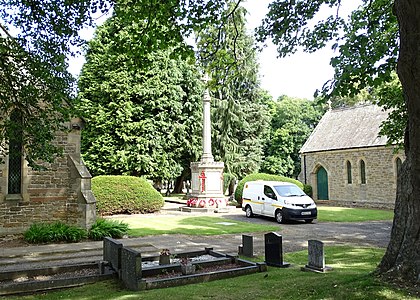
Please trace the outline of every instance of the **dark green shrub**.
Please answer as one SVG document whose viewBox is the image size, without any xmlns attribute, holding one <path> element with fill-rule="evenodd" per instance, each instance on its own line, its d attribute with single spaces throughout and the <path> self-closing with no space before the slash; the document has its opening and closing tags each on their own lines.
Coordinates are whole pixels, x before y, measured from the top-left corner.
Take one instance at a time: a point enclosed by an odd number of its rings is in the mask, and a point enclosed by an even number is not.
<svg viewBox="0 0 420 300">
<path fill-rule="evenodd" d="M 270 174 L 260 173 L 255 173 L 249 175 L 245 177 L 239 182 L 235 191 L 235 198 L 239 205 L 242 205 L 242 195 L 244 186 L 246 182 L 251 181 L 259 180 L 270 181 L 274 181 L 289 182 L 295 184 L 302 189 L 304 187 L 302 183 L 297 180 L 290 178 L 282 176 Z"/>
<path fill-rule="evenodd" d="M 164 203 L 162 195 L 154 189 L 152 185 L 142 178 L 130 176 L 97 176 L 92 179 L 92 189 L 97 201 L 97 209 L 99 214 L 104 215 L 122 214 L 149 213 L 158 211 L 163 207 Z"/>
<path fill-rule="evenodd" d="M 226 193 L 226 192 L 230 186 L 233 180 L 236 180 L 236 176 L 230 173 L 224 173 L 223 176 L 223 192 Z"/>
<path fill-rule="evenodd" d="M 102 240 L 104 237 L 121 238 L 128 233 L 129 227 L 126 223 L 114 220 L 110 220 L 98 218 L 91 228 L 89 232 L 89 238 L 96 240 Z"/>
<path fill-rule="evenodd" d="M 78 242 L 83 239 L 87 237 L 87 232 L 83 229 L 78 227 L 65 224 L 61 222 L 56 222 L 49 224 L 40 224 L 38 223 L 32 224 L 28 230 L 24 232 L 24 238 L 27 242 L 32 243 L 41 243 L 64 242 Z"/>
<path fill-rule="evenodd" d="M 313 190 L 311 185 L 305 184 L 304 185 L 303 191 L 306 192 L 304 193 L 311 197 L 313 196 Z"/>
</svg>

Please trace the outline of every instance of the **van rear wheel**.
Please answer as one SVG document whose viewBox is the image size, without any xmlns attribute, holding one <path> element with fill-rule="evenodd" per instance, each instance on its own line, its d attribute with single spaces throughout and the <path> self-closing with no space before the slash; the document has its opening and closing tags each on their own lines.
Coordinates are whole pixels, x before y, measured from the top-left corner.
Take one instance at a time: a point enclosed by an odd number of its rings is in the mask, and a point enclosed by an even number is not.
<svg viewBox="0 0 420 300">
<path fill-rule="evenodd" d="M 276 210 L 275 214 L 275 218 L 278 223 L 283 223 L 284 221 L 282 212 L 279 208 L 278 210 Z"/>
<path fill-rule="evenodd" d="M 251 207 L 248 205 L 245 210 L 246 216 L 247 218 L 251 218 L 253 215 L 253 213 Z"/>
</svg>

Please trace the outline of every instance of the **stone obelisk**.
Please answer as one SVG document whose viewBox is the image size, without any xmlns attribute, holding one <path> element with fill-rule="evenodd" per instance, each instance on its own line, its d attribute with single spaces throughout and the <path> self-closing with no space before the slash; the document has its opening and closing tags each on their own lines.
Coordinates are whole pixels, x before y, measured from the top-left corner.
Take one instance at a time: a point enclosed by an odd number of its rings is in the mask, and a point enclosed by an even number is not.
<svg viewBox="0 0 420 300">
<path fill-rule="evenodd" d="M 211 98 L 207 87 L 206 88 L 203 97 L 203 151 L 201 159 L 199 162 L 192 162 L 190 166 L 191 168 L 191 177 L 192 189 L 189 202 L 189 205 L 195 207 L 226 207 L 226 200 L 223 191 L 223 176 L 224 162 L 215 162 L 212 154 L 211 145 L 211 125 L 210 106 Z M 208 76 L 205 76 L 204 80 L 207 86 Z"/>
</svg>

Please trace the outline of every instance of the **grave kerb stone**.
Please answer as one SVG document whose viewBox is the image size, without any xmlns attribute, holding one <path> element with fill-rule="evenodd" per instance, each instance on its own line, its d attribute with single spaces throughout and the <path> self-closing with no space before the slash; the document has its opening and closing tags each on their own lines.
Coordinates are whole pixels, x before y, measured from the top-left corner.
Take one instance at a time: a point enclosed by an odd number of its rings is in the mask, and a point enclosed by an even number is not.
<svg viewBox="0 0 420 300">
<path fill-rule="evenodd" d="M 121 251 L 121 279 L 125 287 L 130 290 L 140 290 L 139 282 L 142 277 L 142 264 L 141 253 L 132 249 L 123 247 Z"/>
<path fill-rule="evenodd" d="M 120 242 L 111 238 L 107 237 L 105 237 L 103 241 L 103 259 L 104 261 L 108 261 L 112 268 L 113 268 L 118 274 L 121 268 L 121 249 L 123 248 L 123 244 Z"/>
</svg>

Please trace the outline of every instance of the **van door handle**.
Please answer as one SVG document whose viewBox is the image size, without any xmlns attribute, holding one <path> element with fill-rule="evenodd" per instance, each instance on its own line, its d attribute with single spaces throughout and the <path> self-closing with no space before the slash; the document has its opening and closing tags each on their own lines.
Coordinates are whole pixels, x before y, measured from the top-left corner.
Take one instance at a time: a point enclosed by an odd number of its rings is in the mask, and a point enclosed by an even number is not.
<svg viewBox="0 0 420 300">
<path fill-rule="evenodd" d="M 260 196 L 258 196 L 258 200 L 260 200 Z"/>
</svg>

